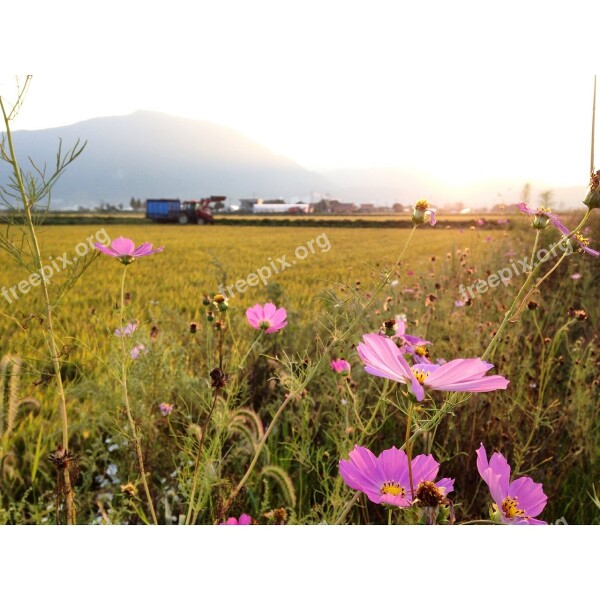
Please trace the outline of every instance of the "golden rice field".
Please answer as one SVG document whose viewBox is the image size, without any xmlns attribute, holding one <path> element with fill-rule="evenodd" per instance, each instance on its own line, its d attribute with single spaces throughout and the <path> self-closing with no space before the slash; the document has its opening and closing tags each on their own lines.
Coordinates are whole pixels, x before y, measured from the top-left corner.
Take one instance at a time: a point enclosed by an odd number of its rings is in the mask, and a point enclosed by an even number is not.
<svg viewBox="0 0 600 600">
<path fill-rule="evenodd" d="M 42 256 L 55 257 L 67 252 L 67 259 L 76 256 L 75 246 L 103 230 L 111 238 L 126 236 L 137 242 L 150 241 L 156 246 L 164 246 L 164 252 L 153 260 L 137 261 L 130 271 L 130 281 L 137 289 L 138 301 L 143 305 L 153 302 L 170 307 L 190 319 L 198 318 L 201 313 L 200 303 L 203 294 L 215 291 L 225 275 L 227 283 L 233 283 L 271 262 L 278 268 L 282 264 L 275 259 L 284 257 L 297 263 L 269 277 L 267 282 L 284 287 L 294 310 L 309 310 L 312 303 L 333 283 L 347 283 L 353 286 L 359 279 L 366 286 L 376 270 L 393 265 L 408 236 L 408 230 L 383 229 L 303 228 L 240 227 L 221 225 L 210 227 L 167 225 L 93 225 L 82 226 L 50 226 L 41 229 Z M 484 253 L 490 246 L 488 236 L 507 246 L 505 231 L 442 230 L 426 229 L 416 235 L 404 260 L 404 272 L 413 271 L 415 275 L 404 275 L 402 285 L 430 276 L 437 271 L 432 256 L 443 262 L 448 253 L 466 247 L 474 254 Z M 83 316 L 82 310 L 95 308 L 108 319 L 122 269 L 117 261 L 100 260 L 95 262 L 80 280 L 64 306 L 65 318 L 74 318 L 77 323 Z M 2 285 L 9 287 L 25 277 L 26 273 L 6 255 L 0 255 Z M 39 299 L 34 289 L 12 305 L 0 296 L 2 311 L 10 314 L 33 311 Z M 262 284 L 248 288 L 240 299 L 246 304 L 264 300 L 267 294 Z M 295 249 L 324 234 L 322 247 L 315 243 L 304 259 L 295 259 Z M 56 286 L 62 278 L 60 272 L 53 280 Z"/>
</svg>

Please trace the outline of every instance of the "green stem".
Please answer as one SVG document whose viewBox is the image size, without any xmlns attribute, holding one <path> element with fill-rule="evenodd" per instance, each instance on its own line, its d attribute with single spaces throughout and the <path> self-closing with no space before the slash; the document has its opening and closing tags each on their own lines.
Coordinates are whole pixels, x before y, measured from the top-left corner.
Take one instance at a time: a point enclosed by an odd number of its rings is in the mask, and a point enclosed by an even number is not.
<svg viewBox="0 0 600 600">
<path fill-rule="evenodd" d="M 412 501 L 415 501 L 414 486 L 412 468 L 412 459 L 411 440 L 410 436 L 412 427 L 413 402 L 411 398 L 408 399 L 407 424 L 406 428 L 405 445 L 405 451 L 407 456 L 408 464 L 408 468 L 411 496 Z"/>
<path fill-rule="evenodd" d="M 535 260 L 535 254 L 539 240 L 540 234 L 540 229 L 536 228 L 536 234 L 534 242 L 530 259 L 530 264 L 533 270 L 534 258 Z"/>
<path fill-rule="evenodd" d="M 252 344 L 243 358 L 239 364 L 239 368 L 244 368 L 246 361 L 254 348 L 259 341 L 263 336 L 265 331 L 261 330 L 259 334 Z"/>
<path fill-rule="evenodd" d="M 334 524 L 339 525 L 343 522 L 349 513 L 353 506 L 357 501 L 362 493 L 363 492 L 357 491 L 346 505 L 344 509 Z"/>
<path fill-rule="evenodd" d="M 125 286 L 127 266 L 124 266 L 121 284 L 120 318 L 121 322 L 121 341 L 122 359 L 121 382 L 123 390 L 123 398 L 126 410 L 127 417 L 132 434 L 142 483 L 150 510 L 153 522 L 156 526 L 158 522 L 148 484 L 145 472 L 140 437 L 131 410 L 128 392 L 127 375 L 127 351 L 125 339 Z"/>
</svg>

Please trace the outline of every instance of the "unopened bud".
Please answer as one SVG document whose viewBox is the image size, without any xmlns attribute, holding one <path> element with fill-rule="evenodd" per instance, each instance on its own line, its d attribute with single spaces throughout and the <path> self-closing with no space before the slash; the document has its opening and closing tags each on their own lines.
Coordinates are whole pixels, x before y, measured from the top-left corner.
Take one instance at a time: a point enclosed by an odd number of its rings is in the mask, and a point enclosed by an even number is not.
<svg viewBox="0 0 600 600">
<path fill-rule="evenodd" d="M 547 228 L 550 222 L 550 218 L 545 213 L 535 214 L 532 224 L 532 227 L 537 229 L 542 230 Z"/>
<path fill-rule="evenodd" d="M 392 337 L 396 335 L 398 328 L 398 327 L 397 323 L 395 319 L 391 319 L 389 320 L 384 322 L 383 324 L 384 334 L 389 337 Z"/>
<path fill-rule="evenodd" d="M 583 202 L 586 205 L 591 209 L 596 208 L 600 208 L 600 170 L 592 172 L 590 180 L 590 189 L 586 197 Z"/>
</svg>

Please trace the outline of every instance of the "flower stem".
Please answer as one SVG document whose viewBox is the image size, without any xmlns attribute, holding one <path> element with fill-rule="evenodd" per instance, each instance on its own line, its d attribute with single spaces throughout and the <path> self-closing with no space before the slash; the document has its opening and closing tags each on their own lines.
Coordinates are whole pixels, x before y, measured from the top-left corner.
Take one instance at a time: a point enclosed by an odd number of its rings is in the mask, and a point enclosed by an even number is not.
<svg viewBox="0 0 600 600">
<path fill-rule="evenodd" d="M 534 262 L 535 254 L 539 240 L 540 234 L 540 229 L 536 228 L 536 234 L 533 246 L 530 260 L 529 264 L 531 265 L 532 271 Z"/>
<path fill-rule="evenodd" d="M 265 331 L 261 330 L 256 338 L 239 364 L 239 368 L 243 368 L 245 365 L 245 363 L 254 348 L 259 341 L 262 337 Z"/>
<path fill-rule="evenodd" d="M 334 524 L 337 525 L 341 524 L 349 513 L 353 506 L 359 498 L 362 493 L 363 492 L 357 491 L 346 505 L 344 509 Z"/>
<path fill-rule="evenodd" d="M 127 417 L 132 434 L 142 483 L 144 489 L 151 513 L 153 524 L 157 525 L 158 522 L 148 484 L 145 472 L 143 457 L 139 433 L 132 414 L 128 393 L 127 376 L 127 352 L 125 338 L 125 286 L 127 266 L 124 266 L 121 284 L 120 314 L 121 326 L 121 342 L 122 358 L 121 382 L 123 390 L 123 398 L 126 410 Z"/>
<path fill-rule="evenodd" d="M 407 421 L 405 441 L 405 451 L 407 456 L 408 462 L 408 469 L 410 486 L 412 502 L 415 498 L 414 493 L 414 486 L 412 468 L 412 452 L 411 448 L 410 437 L 412 426 L 413 400 L 409 398 L 408 402 Z"/>
</svg>

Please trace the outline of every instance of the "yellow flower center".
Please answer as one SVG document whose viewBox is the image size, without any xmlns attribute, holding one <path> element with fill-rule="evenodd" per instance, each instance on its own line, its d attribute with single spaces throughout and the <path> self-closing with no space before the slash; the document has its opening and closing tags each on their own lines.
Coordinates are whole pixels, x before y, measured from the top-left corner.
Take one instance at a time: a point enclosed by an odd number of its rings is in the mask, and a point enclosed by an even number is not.
<svg viewBox="0 0 600 600">
<path fill-rule="evenodd" d="M 415 377 L 418 382 L 422 385 L 426 382 L 425 381 L 429 374 L 429 372 L 425 370 L 418 370 L 420 369 L 413 368 L 412 370 Z"/>
<path fill-rule="evenodd" d="M 266 320 L 264 320 L 259 322 L 259 327 L 261 330 L 265 330 L 269 329 L 272 325 L 270 321 Z"/>
<path fill-rule="evenodd" d="M 395 496 L 401 495 L 399 496 L 405 497 L 405 489 L 394 481 L 387 481 L 382 484 L 381 489 L 381 493 L 385 495 L 385 494 L 389 494 Z"/>
<path fill-rule="evenodd" d="M 417 354 L 419 356 L 424 357 L 428 355 L 428 351 L 426 347 L 421 345 L 422 346 L 416 346 L 415 349 L 415 354 Z"/>
<path fill-rule="evenodd" d="M 575 237 L 579 243 L 583 246 L 588 246 L 590 240 L 580 234 L 576 234 Z"/>
<path fill-rule="evenodd" d="M 508 496 L 503 500 L 502 505 L 502 511 L 506 518 L 523 517 L 525 516 L 525 512 L 521 509 L 518 508 L 519 504 L 518 500 L 518 496 L 512 497 Z"/>
<path fill-rule="evenodd" d="M 427 200 L 420 200 L 416 203 L 415 208 L 415 210 L 422 211 L 428 210 L 429 208 L 429 204 Z"/>
</svg>

